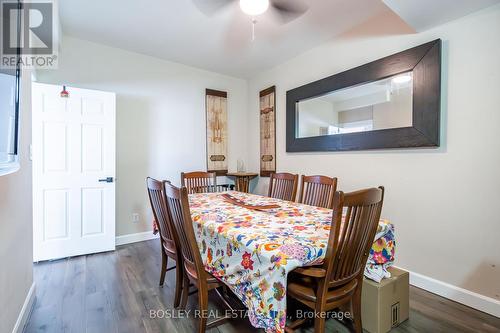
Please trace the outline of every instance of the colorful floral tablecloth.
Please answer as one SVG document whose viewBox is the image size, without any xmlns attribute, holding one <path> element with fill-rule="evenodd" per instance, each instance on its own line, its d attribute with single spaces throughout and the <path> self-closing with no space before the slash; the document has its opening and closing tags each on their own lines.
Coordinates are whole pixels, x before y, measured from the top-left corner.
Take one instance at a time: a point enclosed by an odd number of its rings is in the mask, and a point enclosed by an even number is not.
<svg viewBox="0 0 500 333">
<path fill-rule="evenodd" d="M 189 195 L 191 213 L 199 246 L 206 269 L 223 282 L 239 297 L 249 310 L 248 315 L 253 326 L 266 329 L 267 332 L 284 332 L 286 317 L 286 290 L 287 274 L 298 267 L 321 263 L 325 256 L 332 216 L 332 210 L 238 192 L 226 192 L 251 204 L 279 204 L 280 208 L 267 211 L 251 210 L 231 204 L 223 200 L 220 193 L 209 193 L 193 194 Z M 393 257 L 394 253 L 394 240 L 390 245 L 381 249 L 377 248 L 373 254 L 383 251 Z M 391 223 L 381 219 L 379 229 Z M 384 261 L 380 255 L 379 260 Z"/>
</svg>

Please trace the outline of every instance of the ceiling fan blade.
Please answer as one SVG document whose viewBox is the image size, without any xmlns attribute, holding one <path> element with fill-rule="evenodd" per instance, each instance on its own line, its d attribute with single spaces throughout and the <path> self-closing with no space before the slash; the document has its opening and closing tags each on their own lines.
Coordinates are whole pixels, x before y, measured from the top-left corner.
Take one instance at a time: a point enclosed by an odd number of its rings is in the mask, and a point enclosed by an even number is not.
<svg viewBox="0 0 500 333">
<path fill-rule="evenodd" d="M 291 21 L 297 18 L 305 13 L 309 9 L 306 5 L 298 1 L 293 2 L 289 0 L 271 0 L 270 2 L 271 6 L 280 17 L 283 22 L 286 23 Z"/>
<path fill-rule="evenodd" d="M 192 0 L 193 4 L 203 13 L 208 16 L 212 16 L 213 15 L 220 10 L 238 0 Z"/>
</svg>

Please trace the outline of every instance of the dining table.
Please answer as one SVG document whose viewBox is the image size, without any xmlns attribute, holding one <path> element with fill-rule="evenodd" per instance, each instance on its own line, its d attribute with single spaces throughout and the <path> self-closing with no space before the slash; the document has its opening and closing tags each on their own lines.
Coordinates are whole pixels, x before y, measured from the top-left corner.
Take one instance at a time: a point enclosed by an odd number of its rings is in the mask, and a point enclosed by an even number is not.
<svg viewBox="0 0 500 333">
<path fill-rule="evenodd" d="M 225 193 L 250 205 L 275 205 L 275 208 L 258 210 L 234 204 L 226 199 L 223 193 L 198 193 L 189 195 L 189 203 L 195 232 L 205 269 L 227 285 L 248 309 L 247 316 L 253 326 L 257 328 L 262 328 L 267 332 L 281 333 L 285 331 L 286 317 L 286 297 L 287 277 L 290 272 L 299 267 L 321 264 L 325 257 L 327 245 L 332 223 L 332 210 L 258 195 L 233 191 Z M 395 242 L 392 236 L 388 239 L 380 238 L 374 244 L 370 256 L 383 263 L 394 257 Z M 381 218 L 378 231 L 393 227 L 389 221 Z"/>
</svg>

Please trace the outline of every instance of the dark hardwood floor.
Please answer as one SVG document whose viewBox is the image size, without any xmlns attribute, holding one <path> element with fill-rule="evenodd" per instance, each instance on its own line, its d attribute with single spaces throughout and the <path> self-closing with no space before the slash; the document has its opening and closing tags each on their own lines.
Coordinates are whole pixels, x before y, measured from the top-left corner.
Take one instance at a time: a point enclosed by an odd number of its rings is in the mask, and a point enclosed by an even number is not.
<svg viewBox="0 0 500 333">
<path fill-rule="evenodd" d="M 175 270 L 168 272 L 166 284 L 163 288 L 158 286 L 161 259 L 158 240 L 119 246 L 116 251 L 35 264 L 36 302 L 25 332 L 72 332 L 105 333 L 150 332 L 187 333 L 196 332 L 196 320 L 192 318 L 183 319 L 151 318 L 150 310 L 171 310 L 175 279 Z M 410 293 L 410 319 L 390 332 L 500 332 L 500 319 L 475 310 L 411 286 Z M 247 320 L 239 319 L 207 331 L 209 333 L 247 333 L 261 331 L 252 327 Z M 348 332 L 345 328 L 334 320 L 328 320 L 327 332 Z M 190 297 L 187 309 L 196 309 L 196 294 Z M 211 309 L 224 309 L 214 297 L 210 305 Z M 313 332 L 309 327 L 301 332 Z"/>
</svg>

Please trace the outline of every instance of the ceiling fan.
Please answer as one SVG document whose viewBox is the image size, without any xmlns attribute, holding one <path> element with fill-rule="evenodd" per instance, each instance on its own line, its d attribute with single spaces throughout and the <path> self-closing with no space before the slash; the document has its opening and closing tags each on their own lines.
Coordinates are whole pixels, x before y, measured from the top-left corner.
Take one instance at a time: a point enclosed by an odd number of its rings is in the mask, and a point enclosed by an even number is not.
<svg viewBox="0 0 500 333">
<path fill-rule="evenodd" d="M 263 14 L 268 11 L 272 11 L 277 14 L 281 21 L 281 23 L 287 23 L 295 19 L 305 13 L 309 8 L 298 0 L 292 1 L 294 0 L 193 0 L 194 4 L 204 13 L 209 16 L 210 16 L 222 10 L 227 6 L 233 4 L 237 1 L 242 12 L 251 18 L 252 28 L 252 40 L 255 40 L 255 25 L 257 21 L 256 17 Z"/>
</svg>

